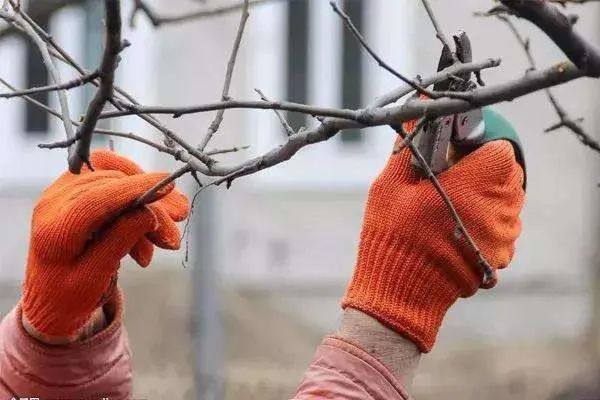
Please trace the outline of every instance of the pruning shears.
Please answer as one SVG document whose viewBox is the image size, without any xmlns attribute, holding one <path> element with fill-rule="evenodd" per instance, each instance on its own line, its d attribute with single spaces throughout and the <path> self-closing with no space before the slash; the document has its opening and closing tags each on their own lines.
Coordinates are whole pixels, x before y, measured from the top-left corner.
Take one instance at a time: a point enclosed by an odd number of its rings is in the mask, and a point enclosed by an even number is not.
<svg viewBox="0 0 600 400">
<path fill-rule="evenodd" d="M 449 168 L 456 159 L 473 151 L 485 143 L 494 140 L 509 140 L 513 145 L 517 159 L 525 172 L 525 165 L 522 146 L 517 134 L 511 124 L 495 110 L 490 107 L 484 107 L 462 113 L 440 117 L 423 122 L 415 139 L 415 144 L 434 174 L 438 174 Z M 455 57 L 462 63 L 468 63 L 472 61 L 472 49 L 470 39 L 464 31 L 459 31 L 453 35 L 455 51 L 444 45 L 438 64 L 438 72 L 452 65 Z M 471 91 L 477 88 L 477 84 L 471 80 L 473 73 L 467 72 L 435 84 L 433 91 L 447 91 L 464 92 Z M 414 155 L 411 161 L 413 168 L 423 175 L 426 175 L 419 161 Z"/>
</svg>

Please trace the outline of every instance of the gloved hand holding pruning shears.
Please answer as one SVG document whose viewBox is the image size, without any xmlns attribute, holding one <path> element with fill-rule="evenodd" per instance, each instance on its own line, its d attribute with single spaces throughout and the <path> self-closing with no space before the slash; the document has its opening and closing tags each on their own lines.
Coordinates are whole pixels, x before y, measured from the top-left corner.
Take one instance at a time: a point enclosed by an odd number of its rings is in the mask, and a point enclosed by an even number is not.
<svg viewBox="0 0 600 400">
<path fill-rule="evenodd" d="M 470 297 L 481 287 L 491 287 L 496 284 L 495 270 L 507 267 L 514 253 L 514 245 L 521 228 L 519 216 L 524 200 L 525 172 L 521 148 L 515 132 L 507 121 L 491 108 L 483 108 L 455 115 L 404 123 L 399 133 L 411 133 L 418 126 L 421 130 L 415 138 L 415 145 L 447 194 L 470 234 L 490 264 L 494 277 L 488 284 L 484 281 L 475 256 L 455 234 L 455 224 L 444 202 L 424 172 L 421 162 L 414 157 L 402 137 L 398 137 L 394 150 L 386 166 L 371 187 L 366 207 L 356 267 L 342 306 L 358 310 L 371 316 L 415 343 L 423 353 L 431 350 L 447 309 L 460 297 Z M 437 84 L 433 90 L 471 90 L 476 86 L 470 79 L 470 73 Z M 470 39 L 462 32 L 455 36 L 457 58 L 465 63 L 471 60 Z M 454 61 L 450 49 L 445 48 L 440 59 L 439 70 L 446 68 Z"/>
</svg>

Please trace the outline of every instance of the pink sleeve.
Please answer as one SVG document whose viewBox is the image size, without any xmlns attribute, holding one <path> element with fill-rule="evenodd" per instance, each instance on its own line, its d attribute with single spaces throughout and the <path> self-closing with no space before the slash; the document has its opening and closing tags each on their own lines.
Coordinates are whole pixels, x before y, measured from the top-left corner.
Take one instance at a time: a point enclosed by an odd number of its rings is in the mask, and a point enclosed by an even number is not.
<svg viewBox="0 0 600 400">
<path fill-rule="evenodd" d="M 307 370 L 294 398 L 296 400 L 409 400 L 410 398 L 400 383 L 387 369 L 383 364 L 374 357 L 354 344 L 333 336 L 325 338 L 318 348 L 312 363 Z"/>
<path fill-rule="evenodd" d="M 5 317 L 0 326 L 0 400 L 8 400 L 12 398 L 71 399 L 93 398 L 97 399 L 105 397 L 114 400 L 131 398 L 132 384 L 132 373 L 127 335 L 122 325 L 122 298 L 119 292 L 111 303 L 105 305 L 104 309 L 111 324 L 101 332 L 86 340 L 65 346 L 52 346 L 46 345 L 30 337 L 24 330 L 21 323 L 21 308 L 18 304 L 13 311 Z"/>
</svg>

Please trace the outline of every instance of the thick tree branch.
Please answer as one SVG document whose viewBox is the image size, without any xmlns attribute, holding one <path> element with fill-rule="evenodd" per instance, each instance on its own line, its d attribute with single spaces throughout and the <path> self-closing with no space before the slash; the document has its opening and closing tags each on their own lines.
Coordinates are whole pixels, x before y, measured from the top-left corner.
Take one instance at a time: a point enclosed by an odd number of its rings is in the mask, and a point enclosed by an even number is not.
<svg viewBox="0 0 600 400">
<path fill-rule="evenodd" d="M 98 70 L 100 79 L 100 84 L 96 93 L 89 105 L 81 127 L 78 133 L 79 139 L 77 142 L 75 151 L 69 156 L 69 170 L 73 173 L 79 173 L 83 164 L 86 163 L 91 169 L 92 167 L 89 161 L 90 147 L 94 128 L 103 109 L 106 103 L 112 95 L 115 76 L 115 70 L 117 67 L 119 54 L 121 50 L 121 21 L 120 0 L 105 0 L 105 21 L 106 25 L 105 42 L 105 47 L 101 64 Z"/>
<path fill-rule="evenodd" d="M 335 135 L 342 129 L 362 127 L 358 123 L 349 120 L 336 118 L 326 118 L 316 127 L 298 132 L 292 136 L 283 144 L 262 155 L 233 166 L 213 165 L 209 168 L 198 165 L 192 165 L 196 171 L 208 176 L 220 176 L 201 189 L 226 182 L 230 185 L 233 180 L 245 175 L 251 174 L 286 161 L 292 157 L 295 153 L 305 146 L 327 140 Z M 422 79 L 423 85 L 428 86 L 447 79 L 448 74 L 459 73 L 476 69 L 495 67 L 499 65 L 499 61 L 490 59 L 484 62 L 452 66 L 429 77 Z M 382 107 L 414 91 L 410 85 L 405 85 L 390 92 L 378 98 L 370 107 Z"/>
<path fill-rule="evenodd" d="M 104 113 L 103 118 L 143 113 L 179 115 L 209 111 L 221 108 L 228 108 L 277 109 L 301 112 L 312 115 L 326 116 L 349 120 L 363 126 L 387 125 L 427 116 L 443 116 L 467 111 L 485 106 L 507 101 L 550 87 L 565 83 L 584 76 L 584 72 L 569 62 L 564 62 L 543 70 L 530 72 L 523 77 L 497 85 L 484 87 L 473 90 L 469 101 L 458 99 L 442 98 L 423 101 L 410 101 L 400 106 L 379 107 L 355 110 L 315 107 L 301 104 L 284 102 L 244 101 L 229 101 L 196 106 L 176 107 L 152 106 L 148 107 L 138 106 L 131 106 L 129 110 Z"/>
<path fill-rule="evenodd" d="M 565 6 L 568 4 L 575 4 L 580 5 L 588 3 L 595 3 L 600 2 L 600 0 L 546 0 L 549 2 L 559 4 L 563 6 Z"/>
</svg>

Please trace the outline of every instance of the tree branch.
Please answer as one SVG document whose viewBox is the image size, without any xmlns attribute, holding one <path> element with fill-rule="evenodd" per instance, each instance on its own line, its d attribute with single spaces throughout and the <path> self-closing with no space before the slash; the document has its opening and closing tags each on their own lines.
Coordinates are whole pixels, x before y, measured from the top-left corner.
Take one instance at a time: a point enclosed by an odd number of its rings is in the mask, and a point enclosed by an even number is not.
<svg viewBox="0 0 600 400">
<path fill-rule="evenodd" d="M 355 26 L 348 15 L 344 11 L 340 10 L 334 1 L 330 1 L 330 4 L 334 12 L 340 16 L 348 28 L 357 40 L 362 46 L 380 66 L 389 72 L 393 75 L 409 85 L 420 94 L 426 95 L 430 98 L 435 99 L 443 97 L 456 98 L 466 100 L 470 100 L 470 94 L 467 92 L 438 92 L 429 90 L 423 87 L 417 82 L 406 77 L 398 72 L 386 63 L 368 44 L 362 35 Z M 452 57 L 455 57 L 454 52 Z"/>
<path fill-rule="evenodd" d="M 600 77 L 600 54 L 596 48 L 588 42 L 574 30 L 570 19 L 560 11 L 558 7 L 545 0 L 500 0 L 502 4 L 519 17 L 526 19 L 540 28 L 564 53 L 572 62 L 588 76 L 593 77 Z"/>
<path fill-rule="evenodd" d="M 280 122 L 286 132 L 287 136 L 290 136 L 295 134 L 296 133 L 285 118 L 283 116 L 279 110 L 273 110 Z M 267 103 L 271 101 L 266 96 L 260 89 L 256 88 L 254 89 L 261 98 L 261 99 Z"/>
<path fill-rule="evenodd" d="M 222 149 L 217 149 L 206 151 L 205 154 L 210 155 L 226 154 L 227 153 L 238 152 L 238 151 L 247 149 L 251 146 L 247 145 L 243 145 L 245 146 L 235 146 L 230 148 Z"/>
<path fill-rule="evenodd" d="M 401 135 L 404 140 L 404 144 L 409 147 L 410 151 L 417 159 L 421 167 L 446 206 L 456 224 L 456 231 L 460 233 L 466 239 L 469 246 L 472 250 L 477 260 L 478 267 L 481 269 L 483 277 L 483 287 L 491 287 L 494 283 L 494 271 L 476 243 L 471 236 L 459 215 L 455 207 L 436 176 L 433 172 L 425 159 L 413 142 L 413 140 L 421 129 L 426 120 L 424 117 L 416 127 L 414 131 L 409 134 L 405 131 L 402 124 L 400 124 Z"/>
<path fill-rule="evenodd" d="M 239 2 L 231 5 L 218 7 L 210 9 L 204 9 L 178 15 L 166 16 L 159 14 L 150 8 L 145 0 L 134 0 L 135 6 L 130 19 L 130 24 L 134 24 L 135 15 L 141 11 L 147 16 L 154 27 L 158 27 L 165 25 L 192 21 L 206 18 L 219 16 L 234 12 L 244 7 L 244 2 Z M 249 6 L 256 6 L 280 0 L 249 0 Z"/>
<path fill-rule="evenodd" d="M 434 13 L 428 1 L 429 0 L 422 0 L 422 4 L 426 10 L 436 32 L 436 36 L 440 41 L 444 47 L 447 47 L 451 54 L 454 63 L 459 63 L 460 61 L 457 56 L 455 52 L 453 52 L 450 43 L 444 33 L 440 26 Z"/>
<path fill-rule="evenodd" d="M 132 208 L 136 208 L 148 203 L 154 200 L 159 190 L 165 186 L 169 185 L 169 184 L 185 174 L 191 172 L 193 169 L 193 167 L 189 165 L 185 165 L 174 172 L 159 182 L 152 188 L 145 193 L 136 200 L 132 206 Z"/>
<path fill-rule="evenodd" d="M 589 3 L 600 2 L 600 0 L 547 0 L 548 2 L 555 3 L 559 4 L 564 7 L 568 4 L 574 4 L 581 5 L 587 3 Z"/>
<path fill-rule="evenodd" d="M 249 15 L 248 8 L 249 2 L 248 0 L 244 0 L 242 11 L 238 28 L 231 53 L 228 63 L 221 98 L 222 101 L 226 101 L 229 97 L 229 90 L 236 61 L 244 31 Z M 203 151 L 214 135 L 218 130 L 223 119 L 224 109 L 219 109 L 215 117 L 211 123 L 202 141 L 198 147 L 200 151 Z"/>
<path fill-rule="evenodd" d="M 218 110 L 231 109 L 256 109 L 279 110 L 292 111 L 316 116 L 335 117 L 356 120 L 358 116 L 354 110 L 311 106 L 305 104 L 282 101 L 254 101 L 227 100 L 218 102 L 184 107 L 150 106 L 126 105 L 126 109 L 122 110 L 103 112 L 99 119 L 113 118 L 131 115 L 148 114 L 170 114 L 175 118 L 188 114 L 201 113 Z"/>
<path fill-rule="evenodd" d="M 0 98 L 10 98 L 39 93 L 62 90 L 67 90 L 81 86 L 85 85 L 98 77 L 99 73 L 97 71 L 92 73 L 63 83 L 58 85 L 51 85 L 40 87 L 36 87 L 19 91 L 13 91 L 4 93 L 0 93 Z"/>
<path fill-rule="evenodd" d="M 427 116 L 441 116 L 464 112 L 484 106 L 512 100 L 537 91 L 543 89 L 565 83 L 584 76 L 584 72 L 569 62 L 564 62 L 543 70 L 533 71 L 523 77 L 493 86 L 481 87 L 470 92 L 472 97 L 469 101 L 448 98 L 432 99 L 424 101 L 410 101 L 400 106 L 378 107 L 356 110 L 314 107 L 302 104 L 284 102 L 244 101 L 229 101 L 196 106 L 180 107 L 144 106 L 131 106 L 129 110 L 105 113 L 100 117 L 104 118 L 142 113 L 169 114 L 176 116 L 193 113 L 204 112 L 222 108 L 280 109 L 306 113 L 312 115 L 326 116 L 349 120 L 357 124 L 352 126 L 370 126 L 387 125 Z"/>
<path fill-rule="evenodd" d="M 159 151 L 172 155 L 175 159 L 179 160 L 181 150 L 176 149 L 158 144 L 140 136 L 129 132 L 125 132 L 106 129 L 101 129 L 95 128 L 93 133 L 121 137 L 140 142 L 154 148 Z M 30 96 L 21 94 L 19 97 L 28 102 L 45 111 L 55 117 L 62 120 L 62 114 L 31 97 Z M 76 142 L 79 138 L 77 133 L 73 138 L 61 141 L 43 144 L 39 144 L 38 147 L 47 149 L 62 148 L 67 148 Z M 9 89 L 13 91 L 18 92 L 16 88 L 0 77 L 0 82 Z M 72 124 L 76 126 L 81 126 L 82 123 L 71 119 Z"/>
<path fill-rule="evenodd" d="M 78 134 L 79 138 L 77 142 L 75 151 L 69 157 L 69 170 L 73 173 L 79 173 L 84 162 L 92 169 L 89 159 L 90 147 L 94 128 L 103 109 L 107 101 L 112 95 L 115 76 L 115 69 L 117 68 L 118 56 L 121 50 L 121 21 L 120 0 L 105 0 L 105 17 L 106 29 L 105 48 L 101 64 L 98 70 L 100 79 L 100 84 L 96 93 L 89 105 Z"/>
</svg>

